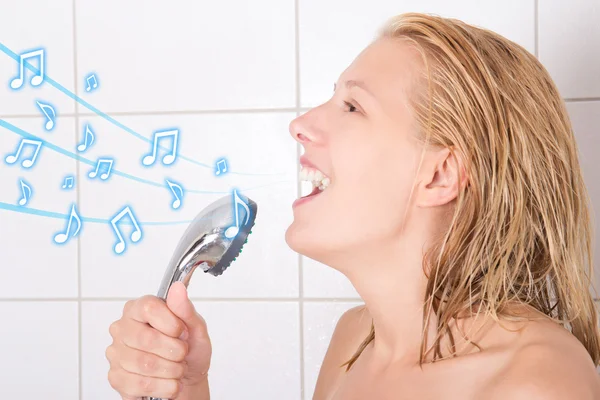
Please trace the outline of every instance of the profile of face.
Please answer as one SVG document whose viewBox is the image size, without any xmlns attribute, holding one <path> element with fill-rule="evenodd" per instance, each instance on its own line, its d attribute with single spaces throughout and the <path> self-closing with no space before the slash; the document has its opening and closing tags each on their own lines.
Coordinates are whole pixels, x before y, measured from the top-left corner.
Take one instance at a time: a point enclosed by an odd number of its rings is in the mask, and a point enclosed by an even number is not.
<svg viewBox="0 0 600 400">
<path fill-rule="evenodd" d="M 287 244 L 296 252 L 335 268 L 336 264 L 349 257 L 367 261 L 370 253 L 384 247 L 397 245 L 423 222 L 419 213 L 452 200 L 451 188 L 443 188 L 449 178 L 433 171 L 433 167 L 445 154 L 425 152 L 425 159 L 417 176 L 423 147 L 415 138 L 418 127 L 407 102 L 417 80 L 417 53 L 403 42 L 381 37 L 362 51 L 336 82 L 333 95 L 329 100 L 295 119 L 290 123 L 290 135 L 305 148 L 300 163 L 310 171 L 313 167 L 328 178 L 325 189 L 295 202 L 293 209 L 294 218 L 285 235 Z M 409 203 L 414 182 L 418 184 Z M 315 179 L 322 178 L 317 172 Z"/>
</svg>

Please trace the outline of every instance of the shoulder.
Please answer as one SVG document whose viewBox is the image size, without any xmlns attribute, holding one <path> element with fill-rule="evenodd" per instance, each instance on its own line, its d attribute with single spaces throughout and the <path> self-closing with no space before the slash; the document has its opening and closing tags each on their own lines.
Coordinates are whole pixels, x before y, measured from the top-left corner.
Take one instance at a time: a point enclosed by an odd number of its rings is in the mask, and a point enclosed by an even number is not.
<svg viewBox="0 0 600 400">
<path fill-rule="evenodd" d="M 363 304 L 349 309 L 341 315 L 336 324 L 327 350 L 321 365 L 315 388 L 314 399 L 327 398 L 330 391 L 334 389 L 344 372 L 346 367 L 341 365 L 349 360 L 369 333 L 372 320 L 370 315 L 367 309 Z"/>
<path fill-rule="evenodd" d="M 600 399 L 600 379 L 592 360 L 582 344 L 568 330 L 550 321 L 529 328 L 520 347 L 515 350 L 513 358 L 504 370 L 499 373 L 488 393 L 490 400 L 502 399 L 525 400 L 561 400 L 565 399 L 594 400 Z"/>
</svg>

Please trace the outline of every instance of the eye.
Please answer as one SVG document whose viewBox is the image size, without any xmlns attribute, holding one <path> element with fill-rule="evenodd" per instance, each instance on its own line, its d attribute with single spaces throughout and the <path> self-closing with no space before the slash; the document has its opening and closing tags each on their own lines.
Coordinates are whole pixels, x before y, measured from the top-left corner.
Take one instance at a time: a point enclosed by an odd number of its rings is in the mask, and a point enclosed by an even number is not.
<svg viewBox="0 0 600 400">
<path fill-rule="evenodd" d="M 348 107 L 349 108 L 348 112 L 352 112 L 357 110 L 357 108 L 352 104 L 348 102 L 344 101 L 344 105 Z"/>
</svg>

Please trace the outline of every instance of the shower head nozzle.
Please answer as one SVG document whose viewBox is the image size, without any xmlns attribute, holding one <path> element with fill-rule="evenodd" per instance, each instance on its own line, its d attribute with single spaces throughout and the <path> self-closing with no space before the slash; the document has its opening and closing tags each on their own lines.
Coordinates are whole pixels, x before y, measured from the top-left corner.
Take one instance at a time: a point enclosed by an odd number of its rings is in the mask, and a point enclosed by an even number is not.
<svg viewBox="0 0 600 400">
<path fill-rule="evenodd" d="M 206 273 L 216 276 L 220 276 L 240 254 L 254 225 L 257 212 L 257 204 L 247 197 L 239 194 L 234 190 L 231 196 L 226 196 L 210 204 L 201 211 L 190 224 L 179 241 L 166 270 L 158 292 L 158 297 L 166 299 L 170 286 L 177 281 L 181 281 L 187 286 L 195 269 L 199 267 Z"/>
</svg>

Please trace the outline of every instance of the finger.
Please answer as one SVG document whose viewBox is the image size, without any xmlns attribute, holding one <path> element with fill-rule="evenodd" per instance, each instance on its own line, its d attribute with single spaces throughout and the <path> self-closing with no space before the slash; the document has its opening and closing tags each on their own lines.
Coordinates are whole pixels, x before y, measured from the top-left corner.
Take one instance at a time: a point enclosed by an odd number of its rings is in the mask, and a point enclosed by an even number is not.
<svg viewBox="0 0 600 400">
<path fill-rule="evenodd" d="M 122 347 L 119 355 L 120 361 L 120 367 L 129 372 L 150 377 L 170 379 L 182 379 L 186 370 L 186 362 L 174 362 L 150 353 L 127 347 Z"/>
<path fill-rule="evenodd" d="M 174 379 L 166 379 L 149 377 L 136 374 L 120 369 L 110 369 L 108 375 L 108 379 L 111 387 L 119 393 L 124 399 L 144 397 L 151 397 L 172 399 L 176 398 L 182 387 L 181 381 Z"/>
<path fill-rule="evenodd" d="M 188 352 L 188 343 L 182 340 L 170 337 L 162 333 L 146 324 L 133 320 L 124 320 L 116 327 L 117 331 L 122 329 L 123 333 L 117 336 L 124 345 L 131 348 L 154 354 L 167 360 L 176 362 L 180 362 L 184 360 Z"/>
<path fill-rule="evenodd" d="M 128 312 L 127 316 L 139 322 L 147 323 L 154 328 L 167 335 L 176 338 L 180 337 L 184 331 L 186 327 L 185 323 L 179 318 L 169 309 L 164 301 L 157 297 L 153 296 L 145 296 L 134 301 L 131 305 L 126 308 Z"/>
</svg>

